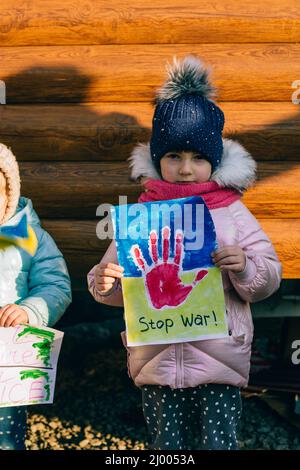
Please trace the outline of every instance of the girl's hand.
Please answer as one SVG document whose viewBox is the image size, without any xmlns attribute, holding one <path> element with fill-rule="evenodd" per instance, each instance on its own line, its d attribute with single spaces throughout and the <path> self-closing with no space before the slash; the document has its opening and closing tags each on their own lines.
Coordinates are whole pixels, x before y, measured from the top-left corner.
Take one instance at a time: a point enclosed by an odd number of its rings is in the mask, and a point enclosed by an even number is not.
<svg viewBox="0 0 300 470">
<path fill-rule="evenodd" d="M 121 278 L 123 275 L 124 268 L 120 266 L 113 263 L 109 263 L 105 264 L 100 264 L 96 267 L 95 272 L 95 284 L 96 288 L 99 292 L 101 294 L 107 293 L 113 286 L 117 278 Z"/>
<path fill-rule="evenodd" d="M 28 315 L 26 311 L 19 306 L 15 304 L 9 304 L 4 307 L 0 309 L 0 327 L 13 327 L 18 325 L 21 323 L 28 323 L 29 321 Z"/>
<path fill-rule="evenodd" d="M 225 246 L 217 250 L 211 254 L 214 264 L 222 270 L 230 271 L 238 273 L 244 271 L 246 264 L 246 256 L 243 250 L 238 246 L 234 245 L 232 246 Z"/>
</svg>

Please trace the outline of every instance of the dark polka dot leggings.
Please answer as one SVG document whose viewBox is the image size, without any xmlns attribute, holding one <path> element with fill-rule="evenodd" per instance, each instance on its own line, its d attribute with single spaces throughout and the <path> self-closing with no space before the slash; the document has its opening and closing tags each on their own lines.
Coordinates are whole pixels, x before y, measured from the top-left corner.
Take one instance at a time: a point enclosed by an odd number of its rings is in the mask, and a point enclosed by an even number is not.
<svg viewBox="0 0 300 470">
<path fill-rule="evenodd" d="M 23 407 L 10 407 L 0 408 L 0 450 L 25 450 L 25 445 L 26 423 L 27 416 L 26 407 L 22 406 Z"/>
<path fill-rule="evenodd" d="M 149 449 L 160 450 L 193 450 L 190 444 L 196 436 L 200 443 L 197 449 L 210 450 L 238 450 L 236 432 L 242 409 L 240 389 L 234 386 L 219 384 L 205 384 L 193 388 L 173 389 L 164 386 L 148 385 L 142 387 L 143 411 L 151 439 Z"/>
</svg>

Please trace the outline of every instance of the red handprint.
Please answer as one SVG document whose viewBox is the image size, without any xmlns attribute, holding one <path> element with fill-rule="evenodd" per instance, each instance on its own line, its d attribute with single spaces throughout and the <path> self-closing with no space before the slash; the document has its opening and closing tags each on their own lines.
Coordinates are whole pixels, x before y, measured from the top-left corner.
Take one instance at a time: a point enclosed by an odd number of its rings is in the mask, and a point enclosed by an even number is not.
<svg viewBox="0 0 300 470">
<path fill-rule="evenodd" d="M 149 247 L 149 251 L 153 264 L 149 266 L 143 257 L 140 249 L 138 245 L 133 245 L 131 249 L 131 253 L 133 260 L 136 265 L 143 273 L 145 280 L 145 285 L 149 295 L 152 304 L 155 309 L 161 309 L 165 307 L 175 307 L 181 304 L 185 301 L 195 285 L 201 281 L 208 273 L 207 269 L 203 269 L 198 272 L 192 284 L 185 286 L 179 276 L 182 266 L 183 240 L 183 231 L 177 230 L 175 236 L 175 251 L 174 260 L 169 259 L 170 243 L 170 228 L 166 226 L 162 228 L 162 260 L 158 258 L 158 240 L 157 233 L 154 229 L 150 232 Z"/>
</svg>

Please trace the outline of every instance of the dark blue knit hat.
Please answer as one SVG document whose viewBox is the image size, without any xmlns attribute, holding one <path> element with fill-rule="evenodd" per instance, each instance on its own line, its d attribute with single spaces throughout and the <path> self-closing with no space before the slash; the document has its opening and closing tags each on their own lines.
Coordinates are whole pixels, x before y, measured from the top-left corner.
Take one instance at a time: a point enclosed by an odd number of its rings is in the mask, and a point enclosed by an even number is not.
<svg viewBox="0 0 300 470">
<path fill-rule="evenodd" d="M 222 111 L 211 99 L 216 90 L 210 83 L 208 79 L 208 70 L 204 68 L 202 62 L 194 56 L 188 56 L 180 63 L 175 58 L 173 66 L 168 68 L 168 79 L 158 93 L 152 126 L 152 133 L 150 144 L 151 157 L 157 170 L 160 171 L 160 160 L 167 152 L 176 151 L 193 151 L 201 153 L 211 163 L 213 172 L 221 161 L 223 151 L 222 134 L 224 123 L 224 115 Z"/>
</svg>

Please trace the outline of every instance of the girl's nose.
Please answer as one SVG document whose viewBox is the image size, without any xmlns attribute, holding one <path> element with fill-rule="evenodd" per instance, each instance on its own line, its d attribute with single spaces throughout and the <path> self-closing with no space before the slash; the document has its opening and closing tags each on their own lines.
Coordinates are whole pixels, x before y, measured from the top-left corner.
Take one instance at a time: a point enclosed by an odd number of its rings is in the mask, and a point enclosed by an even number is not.
<svg viewBox="0 0 300 470">
<path fill-rule="evenodd" d="M 189 161 L 183 161 L 179 169 L 179 174 L 184 175 L 188 175 L 192 173 L 191 166 Z"/>
</svg>

